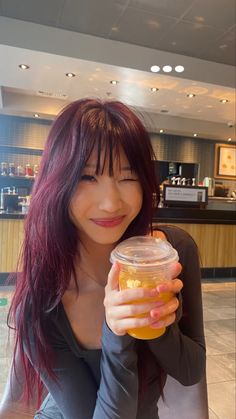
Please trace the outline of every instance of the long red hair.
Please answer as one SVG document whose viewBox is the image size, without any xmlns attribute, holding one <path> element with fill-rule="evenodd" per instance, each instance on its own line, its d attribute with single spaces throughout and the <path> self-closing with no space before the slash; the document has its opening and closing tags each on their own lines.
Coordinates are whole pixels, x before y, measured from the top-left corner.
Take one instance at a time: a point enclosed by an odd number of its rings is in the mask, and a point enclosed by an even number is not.
<svg viewBox="0 0 236 419">
<path fill-rule="evenodd" d="M 53 124 L 46 143 L 41 162 L 39 174 L 34 184 L 29 212 L 25 221 L 25 234 L 22 251 L 21 262 L 21 271 L 17 275 L 16 287 L 9 313 L 8 323 L 15 323 L 16 332 L 15 357 L 17 348 L 24 368 L 25 376 L 24 398 L 28 400 L 34 396 L 35 386 L 40 400 L 42 389 L 40 378 L 41 371 L 54 379 L 53 366 L 53 352 L 48 342 L 45 327 L 45 323 L 48 315 L 59 303 L 72 277 L 76 281 L 74 267 L 74 260 L 79 248 L 79 235 L 69 216 L 70 201 L 81 177 L 82 171 L 91 153 L 95 148 L 98 158 L 97 170 L 101 170 L 100 154 L 102 149 L 106 151 L 105 156 L 109 158 L 110 172 L 114 171 L 112 157 L 114 149 L 118 156 L 120 148 L 124 150 L 132 169 L 137 173 L 143 190 L 143 203 L 140 213 L 127 229 L 122 239 L 136 235 L 146 234 L 150 231 L 153 212 L 153 194 L 158 195 L 158 188 L 155 180 L 154 163 L 154 155 L 149 136 L 144 126 L 135 113 L 122 103 L 115 101 L 103 101 L 91 99 L 83 99 L 69 104 L 59 115 Z M 34 349 L 33 357 L 36 361 L 34 369 L 25 353 L 32 351 L 32 341 Z"/>
</svg>

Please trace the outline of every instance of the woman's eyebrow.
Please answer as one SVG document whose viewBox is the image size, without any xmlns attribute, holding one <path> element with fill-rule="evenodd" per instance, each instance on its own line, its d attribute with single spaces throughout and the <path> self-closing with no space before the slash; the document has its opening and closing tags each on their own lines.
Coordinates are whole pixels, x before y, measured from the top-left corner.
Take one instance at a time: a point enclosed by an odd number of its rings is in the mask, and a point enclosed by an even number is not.
<svg viewBox="0 0 236 419">
<path fill-rule="evenodd" d="M 130 166 L 123 166 L 125 167 L 121 167 L 120 170 L 123 171 L 132 171 L 132 170 Z M 96 167 L 96 164 L 86 164 L 85 167 L 86 168 L 96 169 L 97 165 Z"/>
</svg>

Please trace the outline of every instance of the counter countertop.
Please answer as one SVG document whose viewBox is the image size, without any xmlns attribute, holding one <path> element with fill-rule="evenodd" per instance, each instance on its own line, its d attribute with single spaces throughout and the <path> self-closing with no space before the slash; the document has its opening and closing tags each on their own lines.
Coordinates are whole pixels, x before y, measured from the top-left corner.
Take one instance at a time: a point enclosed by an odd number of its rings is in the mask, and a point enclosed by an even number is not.
<svg viewBox="0 0 236 419">
<path fill-rule="evenodd" d="M 167 208 L 157 208 L 153 219 L 155 223 L 156 222 L 181 223 L 204 224 L 236 224 L 236 211 L 209 209 L 187 208 L 173 208 L 169 207 Z"/>
<path fill-rule="evenodd" d="M 222 210 L 216 209 L 212 209 L 186 208 L 164 207 L 162 208 L 157 208 L 154 215 L 153 220 L 155 222 L 172 222 L 179 223 L 212 224 L 236 224 L 236 211 L 232 210 L 226 210 L 222 208 Z M 26 214 L 19 212 L 8 213 L 0 210 L 0 219 L 25 219 Z"/>
<path fill-rule="evenodd" d="M 20 211 L 12 212 L 0 211 L 0 219 L 24 219 L 26 214 L 25 214 Z"/>
</svg>

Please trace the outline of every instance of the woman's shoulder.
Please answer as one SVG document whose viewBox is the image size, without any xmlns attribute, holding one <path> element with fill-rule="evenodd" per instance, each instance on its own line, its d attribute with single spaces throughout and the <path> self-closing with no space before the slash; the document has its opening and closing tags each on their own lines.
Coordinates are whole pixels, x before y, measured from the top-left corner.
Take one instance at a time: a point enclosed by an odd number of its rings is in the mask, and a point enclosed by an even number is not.
<svg viewBox="0 0 236 419">
<path fill-rule="evenodd" d="M 175 248 L 180 246 L 184 248 L 187 247 L 191 246 L 196 247 L 196 244 L 194 240 L 190 234 L 183 229 L 179 227 L 172 225 L 158 225 L 153 231 L 153 236 L 158 236 L 159 232 L 164 233 L 164 234 L 166 238 L 172 245 Z"/>
</svg>

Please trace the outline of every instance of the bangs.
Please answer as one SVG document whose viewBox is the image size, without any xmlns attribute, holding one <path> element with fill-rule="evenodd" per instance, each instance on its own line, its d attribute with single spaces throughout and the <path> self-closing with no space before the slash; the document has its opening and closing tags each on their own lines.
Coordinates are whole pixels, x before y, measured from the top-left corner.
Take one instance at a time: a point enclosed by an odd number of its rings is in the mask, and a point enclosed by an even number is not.
<svg viewBox="0 0 236 419">
<path fill-rule="evenodd" d="M 86 131 L 86 135 L 83 142 L 87 145 L 84 157 L 84 168 L 93 153 L 96 157 L 96 167 L 95 171 L 96 175 L 103 174 L 106 166 L 108 166 L 108 170 L 109 176 L 113 176 L 114 172 L 114 164 L 118 165 L 119 170 L 121 170 L 121 152 L 124 152 L 128 160 L 131 171 L 136 171 L 133 164 L 132 159 L 129 159 L 129 155 L 133 155 L 132 150 L 128 154 L 125 148 L 126 139 L 130 136 L 130 132 L 126 129 L 125 124 L 120 121 L 113 118 L 103 110 L 100 112 L 96 112 L 96 115 L 93 115 L 96 119 L 92 125 L 90 118 L 86 117 L 88 125 Z"/>
</svg>

